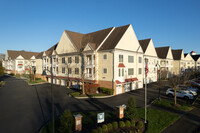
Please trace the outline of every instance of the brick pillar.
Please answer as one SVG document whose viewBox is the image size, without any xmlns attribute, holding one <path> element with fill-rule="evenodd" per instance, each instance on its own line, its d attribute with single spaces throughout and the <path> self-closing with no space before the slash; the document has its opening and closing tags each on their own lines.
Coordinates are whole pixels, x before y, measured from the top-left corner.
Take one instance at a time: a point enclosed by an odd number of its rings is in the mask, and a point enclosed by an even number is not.
<svg viewBox="0 0 200 133">
<path fill-rule="evenodd" d="M 80 114 L 76 114 L 78 115 L 74 115 L 75 119 L 75 131 L 81 131 L 82 129 L 82 115 Z"/>
<path fill-rule="evenodd" d="M 123 119 L 124 117 L 124 113 L 125 105 L 120 105 L 122 106 L 117 106 L 118 110 L 118 115 L 119 119 Z"/>
</svg>

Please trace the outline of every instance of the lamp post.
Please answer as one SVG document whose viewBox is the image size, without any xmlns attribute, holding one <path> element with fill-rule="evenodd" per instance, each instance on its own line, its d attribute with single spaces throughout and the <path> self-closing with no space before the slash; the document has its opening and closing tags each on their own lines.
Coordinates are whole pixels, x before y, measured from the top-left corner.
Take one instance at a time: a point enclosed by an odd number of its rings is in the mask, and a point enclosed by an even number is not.
<svg viewBox="0 0 200 133">
<path fill-rule="evenodd" d="M 149 59 L 145 58 L 145 123 L 147 123 L 146 119 L 147 121 L 147 81 L 148 67 L 148 60 Z"/>
<path fill-rule="evenodd" d="M 45 68 L 43 71 L 42 76 L 46 76 L 46 74 L 47 76 L 46 71 L 50 72 L 51 76 L 51 93 L 52 107 L 52 133 L 56 132 L 55 131 L 54 126 L 55 128 L 54 124 L 55 126 L 54 117 L 54 97 L 53 84 L 53 75 L 52 68 L 51 66 L 51 71 L 49 71 L 49 70 Z"/>
</svg>

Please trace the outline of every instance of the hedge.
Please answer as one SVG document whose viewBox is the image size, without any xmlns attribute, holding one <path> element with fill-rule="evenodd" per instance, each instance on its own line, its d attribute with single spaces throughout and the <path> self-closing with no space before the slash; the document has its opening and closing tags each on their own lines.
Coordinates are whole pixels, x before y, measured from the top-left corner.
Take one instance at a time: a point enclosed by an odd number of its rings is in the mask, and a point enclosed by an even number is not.
<svg viewBox="0 0 200 133">
<path fill-rule="evenodd" d="M 99 87 L 99 92 L 108 94 L 109 95 L 113 95 L 114 91 L 114 89 L 110 89 L 102 87 Z"/>
</svg>

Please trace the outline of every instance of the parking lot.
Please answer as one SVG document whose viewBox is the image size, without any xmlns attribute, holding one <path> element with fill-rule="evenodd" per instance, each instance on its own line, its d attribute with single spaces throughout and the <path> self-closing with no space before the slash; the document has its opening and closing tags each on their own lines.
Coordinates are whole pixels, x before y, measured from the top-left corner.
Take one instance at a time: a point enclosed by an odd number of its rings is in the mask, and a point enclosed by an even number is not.
<svg viewBox="0 0 200 133">
<path fill-rule="evenodd" d="M 4 87 L 0 88 L 0 103 L 1 107 L 0 112 L 0 122 L 1 120 L 0 129 L 1 133 L 7 132 L 11 133 L 22 132 L 26 132 L 33 133 L 38 132 L 42 125 L 51 119 L 51 91 L 50 84 L 47 83 L 45 84 L 30 86 L 23 80 L 8 76 L 4 76 L 3 80 L 7 83 Z M 77 99 L 69 96 L 69 93 L 75 91 L 61 86 L 53 85 L 55 100 L 55 112 L 57 116 L 63 113 L 64 109 L 69 109 L 73 112 L 78 112 L 83 111 L 94 110 L 117 110 L 116 106 L 122 105 L 123 104 L 127 104 L 129 97 L 133 96 L 135 99 L 137 107 L 144 107 L 144 89 L 135 90 L 127 93 L 115 96 L 108 98 L 103 98 L 95 99 L 91 98 L 87 99 Z M 148 97 L 148 104 L 150 104 L 154 99 L 158 98 L 159 90 L 149 85 L 147 93 Z M 173 98 L 167 97 L 165 93 L 167 88 L 166 86 L 161 89 L 161 98 L 173 100 Z M 182 99 L 178 99 L 178 102 L 187 102 Z M 191 103 L 194 101 L 188 100 L 187 103 Z"/>
</svg>

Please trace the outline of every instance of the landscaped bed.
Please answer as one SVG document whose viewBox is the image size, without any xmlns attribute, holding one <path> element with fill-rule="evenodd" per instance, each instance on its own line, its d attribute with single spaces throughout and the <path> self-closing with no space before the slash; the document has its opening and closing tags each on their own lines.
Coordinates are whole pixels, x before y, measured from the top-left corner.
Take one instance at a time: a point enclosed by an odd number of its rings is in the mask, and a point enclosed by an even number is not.
<svg viewBox="0 0 200 133">
<path fill-rule="evenodd" d="M 175 105 L 174 106 L 174 102 L 173 101 L 165 100 L 161 99 L 163 100 L 158 100 L 158 99 L 154 101 L 153 104 L 153 105 L 162 106 L 160 107 L 165 107 L 177 110 L 185 111 L 189 111 L 193 109 L 193 106 L 191 105 L 180 103 L 179 103 Z"/>
<path fill-rule="evenodd" d="M 105 112 L 105 122 L 101 124 L 97 124 L 97 113 L 102 112 L 104 111 L 102 111 L 94 112 L 96 111 L 90 112 L 77 112 L 72 114 L 76 114 L 80 113 L 83 117 L 82 116 L 83 122 L 83 132 L 87 132 L 85 133 L 92 132 L 96 132 L 95 129 L 98 130 L 103 130 L 103 128 L 107 128 L 108 128 L 108 124 L 112 124 L 113 129 L 108 132 L 122 132 L 137 131 L 142 132 L 144 131 L 148 133 L 159 133 L 163 131 L 164 129 L 172 124 L 177 120 L 179 119 L 179 116 L 175 114 L 173 114 L 169 112 L 164 112 L 159 110 L 148 108 L 147 111 L 147 123 L 146 130 L 144 124 L 141 128 L 137 127 L 137 123 L 140 121 L 144 122 L 144 108 L 138 108 L 137 110 L 138 114 L 137 118 L 134 119 L 135 123 L 135 126 L 126 127 L 126 123 L 129 123 L 125 118 L 121 120 L 120 121 L 117 117 L 117 113 L 116 111 L 110 112 Z M 42 129 L 40 133 L 47 133 L 51 132 L 52 128 L 52 126 L 50 122 L 47 126 Z M 59 123 L 60 123 L 58 119 L 57 118 L 56 125 L 56 131 L 58 131 Z M 117 121 L 118 128 L 114 128 L 113 123 L 117 124 L 116 123 Z M 119 122 L 123 120 L 124 124 L 119 124 L 123 122 Z M 124 127 L 120 127 L 120 125 L 124 125 Z M 132 124 L 132 122 L 130 119 L 130 124 Z M 103 126 L 103 124 L 105 124 L 104 127 Z M 106 124 L 107 127 L 105 127 Z"/>
<path fill-rule="evenodd" d="M 96 88 L 96 91 L 92 93 L 90 93 L 82 94 L 82 91 L 78 91 L 70 93 L 71 96 L 74 97 L 95 97 L 108 96 L 113 95 L 114 90 L 112 89 L 105 88 L 101 87 L 97 87 L 99 88 Z M 87 89 L 90 90 L 90 89 L 91 88 Z"/>
</svg>

